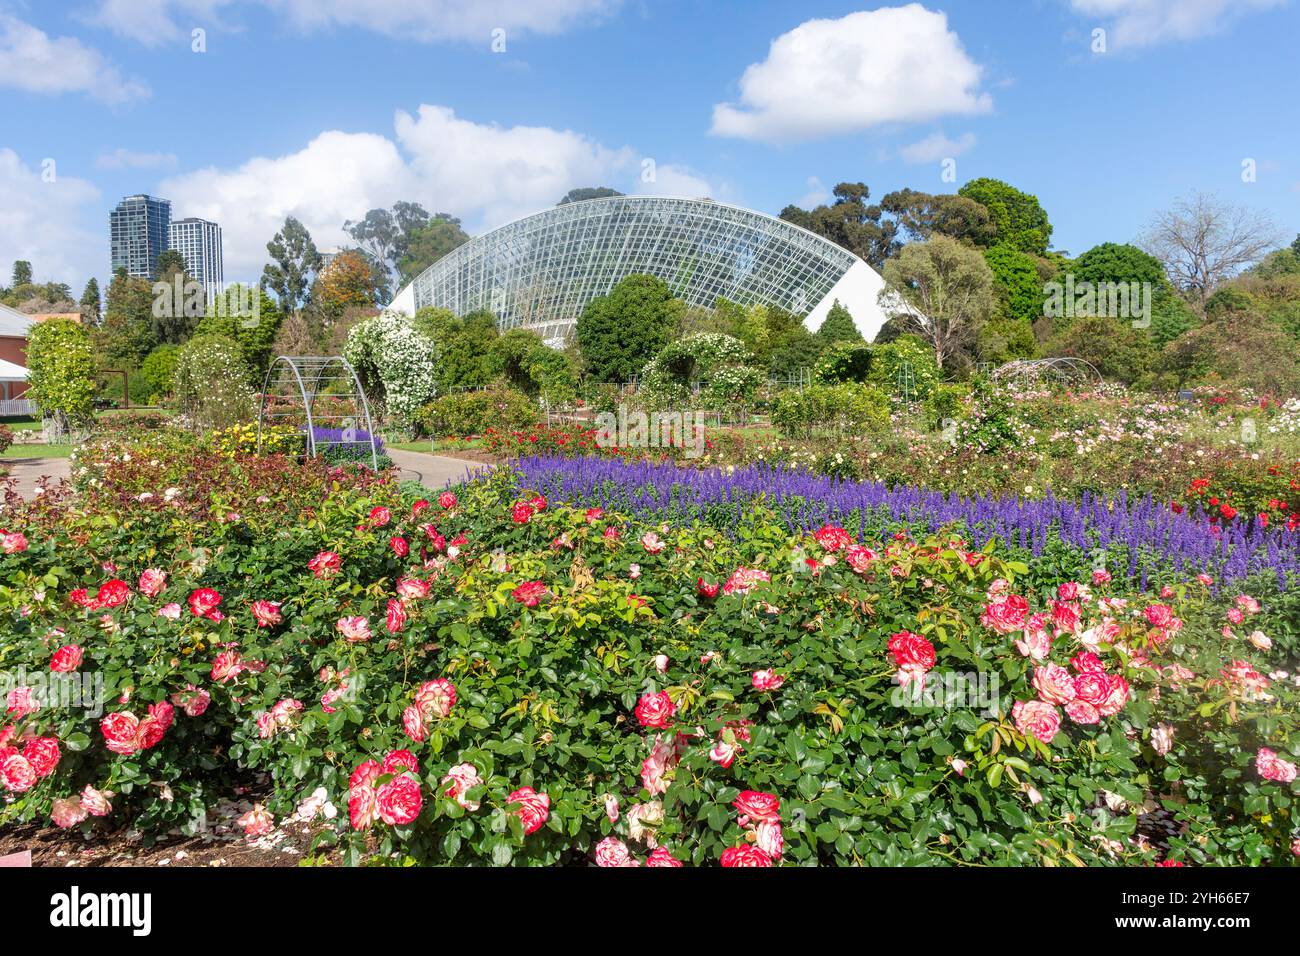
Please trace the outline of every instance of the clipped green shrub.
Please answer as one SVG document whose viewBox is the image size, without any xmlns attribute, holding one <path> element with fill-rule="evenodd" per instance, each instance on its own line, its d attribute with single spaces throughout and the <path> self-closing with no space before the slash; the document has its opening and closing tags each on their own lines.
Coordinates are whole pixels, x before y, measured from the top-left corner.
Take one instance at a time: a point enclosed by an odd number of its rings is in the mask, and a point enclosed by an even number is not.
<svg viewBox="0 0 1300 956">
<path fill-rule="evenodd" d="M 801 390 L 789 390 L 778 395 L 772 403 L 772 422 L 788 438 L 806 438 L 822 435 L 869 434 L 882 431 L 889 425 L 889 400 L 881 390 L 869 385 L 853 383 L 842 383 L 837 385 L 813 385 Z"/>
<path fill-rule="evenodd" d="M 506 388 L 496 388 L 483 391 L 451 393 L 426 404 L 420 411 L 419 424 L 425 434 L 437 437 L 480 435 L 489 428 L 508 430 L 527 428 L 539 421 L 539 410 L 535 403 L 521 392 Z"/>
</svg>

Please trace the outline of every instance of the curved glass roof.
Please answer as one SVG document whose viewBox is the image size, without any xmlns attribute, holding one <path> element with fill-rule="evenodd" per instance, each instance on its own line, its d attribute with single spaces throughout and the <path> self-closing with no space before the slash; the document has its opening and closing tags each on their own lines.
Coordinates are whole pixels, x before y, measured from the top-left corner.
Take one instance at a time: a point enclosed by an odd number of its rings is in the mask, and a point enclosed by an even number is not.
<svg viewBox="0 0 1300 956">
<path fill-rule="evenodd" d="M 631 274 L 650 274 L 665 280 L 676 295 L 691 305 L 712 307 L 720 296 L 743 305 L 766 304 L 804 314 L 815 308 L 859 258 L 835 244 L 797 226 L 757 212 L 708 200 L 652 196 L 621 196 L 570 203 L 513 222 L 462 244 L 413 280 L 414 308 L 441 307 L 460 315 L 485 308 L 495 314 L 502 329 L 532 328 L 549 341 L 566 337 L 589 300 L 609 292 L 617 282 Z"/>
</svg>

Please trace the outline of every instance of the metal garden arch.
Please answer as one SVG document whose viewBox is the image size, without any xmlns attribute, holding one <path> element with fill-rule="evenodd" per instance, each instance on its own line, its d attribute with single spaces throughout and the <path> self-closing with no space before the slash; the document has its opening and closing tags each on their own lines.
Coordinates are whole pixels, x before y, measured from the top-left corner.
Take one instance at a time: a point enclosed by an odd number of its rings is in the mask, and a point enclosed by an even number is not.
<svg viewBox="0 0 1300 956">
<path fill-rule="evenodd" d="M 1071 385 L 1088 385 L 1095 386 L 1103 384 L 1103 377 L 1096 367 L 1086 360 L 1073 357 L 1052 357 L 1040 359 L 1012 361 L 994 370 L 990 376 L 993 381 L 1022 387 L 1042 383 L 1066 386 Z"/>
<path fill-rule="evenodd" d="M 263 428 L 281 424 L 294 425 L 304 432 L 308 456 L 316 457 L 323 448 L 350 446 L 356 452 L 368 445 L 373 470 L 378 470 L 378 456 L 373 424 L 365 392 L 353 367 L 343 356 L 280 356 L 274 360 L 267 370 L 260 399 L 258 421 L 258 453 L 261 453 Z"/>
</svg>

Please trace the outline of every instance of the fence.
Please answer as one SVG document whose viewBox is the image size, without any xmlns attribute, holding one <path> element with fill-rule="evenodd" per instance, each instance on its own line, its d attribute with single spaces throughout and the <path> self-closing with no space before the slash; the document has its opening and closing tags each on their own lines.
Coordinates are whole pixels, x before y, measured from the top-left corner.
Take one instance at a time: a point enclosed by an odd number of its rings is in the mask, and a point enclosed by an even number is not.
<svg viewBox="0 0 1300 956">
<path fill-rule="evenodd" d="M 33 416 L 37 414 L 37 406 L 33 401 L 22 399 L 6 399 L 0 401 L 0 416 L 4 417 L 11 416 Z"/>
</svg>

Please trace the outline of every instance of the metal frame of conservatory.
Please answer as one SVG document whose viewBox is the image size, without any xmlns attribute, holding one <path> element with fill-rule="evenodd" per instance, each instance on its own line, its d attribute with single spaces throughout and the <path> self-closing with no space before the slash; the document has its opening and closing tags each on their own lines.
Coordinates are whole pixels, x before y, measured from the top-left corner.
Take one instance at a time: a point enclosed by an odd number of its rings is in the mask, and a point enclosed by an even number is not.
<svg viewBox="0 0 1300 956">
<path fill-rule="evenodd" d="M 485 308 L 495 314 L 502 330 L 520 327 L 535 330 L 550 342 L 565 339 L 589 301 L 608 292 L 629 274 L 644 273 L 660 277 L 687 305 L 713 307 L 720 296 L 744 306 L 765 304 L 803 315 L 819 304 L 854 265 L 863 262 L 856 255 L 798 226 L 754 211 L 707 200 L 652 196 L 621 196 L 571 203 L 517 220 L 459 246 L 413 280 L 413 308 L 435 306 L 460 315 Z"/>
</svg>

